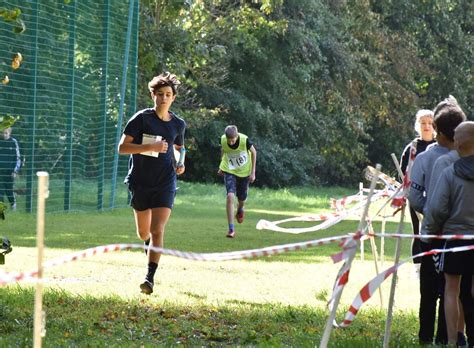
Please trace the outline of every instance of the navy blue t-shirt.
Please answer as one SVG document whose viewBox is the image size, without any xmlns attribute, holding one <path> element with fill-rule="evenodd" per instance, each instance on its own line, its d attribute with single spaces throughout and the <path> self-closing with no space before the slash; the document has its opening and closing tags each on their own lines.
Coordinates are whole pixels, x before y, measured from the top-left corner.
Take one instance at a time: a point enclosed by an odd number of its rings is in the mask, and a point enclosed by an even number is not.
<svg viewBox="0 0 474 348">
<path fill-rule="evenodd" d="M 172 118 L 168 121 L 164 121 L 159 118 L 152 107 L 137 112 L 128 122 L 124 130 L 124 134 L 133 137 L 132 143 L 137 144 L 142 144 L 143 134 L 160 136 L 168 142 L 168 149 L 166 153 L 160 153 L 158 157 L 153 157 L 140 154 L 132 154 L 130 157 L 128 174 L 125 179 L 125 183 L 133 186 L 157 189 L 160 191 L 176 191 L 176 177 L 173 143 L 180 146 L 184 145 L 185 121 L 174 114 L 170 112 Z"/>
</svg>

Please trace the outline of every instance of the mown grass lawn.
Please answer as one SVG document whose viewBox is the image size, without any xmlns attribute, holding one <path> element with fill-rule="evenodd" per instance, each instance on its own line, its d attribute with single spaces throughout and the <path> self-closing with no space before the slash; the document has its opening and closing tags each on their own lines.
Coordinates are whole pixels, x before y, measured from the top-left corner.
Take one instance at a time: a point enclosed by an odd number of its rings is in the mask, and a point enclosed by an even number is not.
<svg viewBox="0 0 474 348">
<path fill-rule="evenodd" d="M 328 314 L 326 306 L 340 264 L 332 264 L 330 255 L 340 250 L 335 244 L 260 259 L 217 262 L 192 261 L 164 255 L 158 272 L 154 295 L 140 295 L 138 285 L 144 277 L 146 259 L 141 249 L 100 255 L 48 269 L 44 304 L 46 315 L 46 335 L 42 341 L 46 347 L 69 346 L 155 346 L 159 345 L 224 346 L 315 346 L 319 344 Z M 227 231 L 223 186 L 181 183 L 174 210 L 165 237 L 165 248 L 197 252 L 218 252 L 251 249 L 311 240 L 354 232 L 358 224 L 356 218 L 344 221 L 326 230 L 296 235 L 254 229 L 259 219 L 277 220 L 305 213 L 329 212 L 329 198 L 354 194 L 354 190 L 339 188 L 310 188 L 279 190 L 251 189 L 244 225 L 237 225 L 237 237 L 233 239 L 224 238 Z M 48 213 L 46 218 L 45 255 L 46 260 L 95 246 L 116 243 L 138 243 L 131 209 L 125 208 L 107 212 L 85 213 Z M 32 346 L 34 286 L 27 282 L 0 288 L 0 346 Z M 382 287 L 383 307 L 378 293 L 365 305 L 350 328 L 333 330 L 330 347 L 380 347 L 383 337 L 390 279 Z M 417 329 L 418 283 L 411 263 L 400 268 L 392 336 L 392 347 L 417 347 Z M 34 215 L 10 213 L 0 227 L 13 243 L 14 251 L 6 257 L 5 271 L 30 271 L 36 266 L 36 219 Z M 376 274 L 369 243 L 365 242 L 365 261 L 357 259 L 351 272 L 349 283 L 344 291 L 338 316 L 339 321 L 360 288 Z M 395 240 L 385 240 L 385 263 L 380 269 L 390 267 L 394 251 Z M 387 232 L 396 232 L 398 217 L 387 222 Z M 409 255 L 409 240 L 402 242 L 402 259 Z M 375 230 L 380 231 L 380 221 L 374 221 Z M 287 226 L 311 226 L 310 222 Z"/>
</svg>

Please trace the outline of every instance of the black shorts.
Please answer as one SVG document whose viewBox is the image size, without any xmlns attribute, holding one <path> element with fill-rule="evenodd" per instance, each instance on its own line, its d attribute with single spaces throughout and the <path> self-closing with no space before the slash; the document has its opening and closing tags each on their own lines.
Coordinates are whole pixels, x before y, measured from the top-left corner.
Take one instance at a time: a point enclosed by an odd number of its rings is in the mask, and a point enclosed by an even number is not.
<svg viewBox="0 0 474 348">
<path fill-rule="evenodd" d="M 249 177 L 238 177 L 232 174 L 224 173 L 224 180 L 227 193 L 235 193 L 239 201 L 244 201 L 247 199 L 249 183 Z"/>
<path fill-rule="evenodd" d="M 442 253 L 441 257 L 440 266 L 441 270 L 445 273 L 455 275 L 474 275 L 474 250 L 467 250 L 469 251 L 455 252 L 456 253 L 450 252 Z M 450 240 L 445 242 L 444 248 L 447 249 L 457 247 L 470 245 L 474 245 L 474 240 Z"/>
<path fill-rule="evenodd" d="M 172 209 L 174 202 L 176 191 L 162 191 L 155 189 L 151 188 L 137 187 L 129 185 L 129 190 L 131 195 L 131 199 L 130 204 L 135 210 L 139 211 L 143 211 L 149 209 L 156 208 L 160 208 L 164 207 Z"/>
</svg>

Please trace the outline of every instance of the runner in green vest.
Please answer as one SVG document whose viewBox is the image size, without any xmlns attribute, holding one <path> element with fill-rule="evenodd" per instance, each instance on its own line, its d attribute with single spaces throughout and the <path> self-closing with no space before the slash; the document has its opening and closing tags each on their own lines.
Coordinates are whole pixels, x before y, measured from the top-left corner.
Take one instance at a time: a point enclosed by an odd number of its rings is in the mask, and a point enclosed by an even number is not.
<svg viewBox="0 0 474 348">
<path fill-rule="evenodd" d="M 244 204 L 247 198 L 249 183 L 255 182 L 256 156 L 256 150 L 249 138 L 245 135 L 238 132 L 236 125 L 230 125 L 225 128 L 224 135 L 221 136 L 221 160 L 218 172 L 219 175 L 224 176 L 224 181 L 227 193 L 226 207 L 229 230 L 226 237 L 235 238 L 234 219 L 234 197 L 237 196 L 238 202 L 236 217 L 238 223 L 242 223 L 244 219 Z"/>
</svg>

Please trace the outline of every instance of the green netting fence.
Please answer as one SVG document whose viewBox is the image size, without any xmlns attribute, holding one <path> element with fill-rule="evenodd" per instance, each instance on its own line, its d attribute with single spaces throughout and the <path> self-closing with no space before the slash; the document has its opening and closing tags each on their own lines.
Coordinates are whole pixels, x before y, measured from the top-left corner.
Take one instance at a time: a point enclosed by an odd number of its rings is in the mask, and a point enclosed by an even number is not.
<svg viewBox="0 0 474 348">
<path fill-rule="evenodd" d="M 8 76 L 8 84 L 0 84 L 0 116 L 11 115 L 20 117 L 13 126 L 12 136 L 18 140 L 24 163 L 14 188 L 17 199 L 17 209 L 29 212 L 36 210 L 37 171 L 47 171 L 50 176 L 50 195 L 47 201 L 47 211 L 69 211 L 102 210 L 127 205 L 126 187 L 122 184 L 127 168 L 128 156 L 118 156 L 116 149 L 123 125 L 136 108 L 137 54 L 138 48 L 139 0 L 2 0 L 0 8 L 9 10 L 17 8 L 21 10 L 20 17 L 27 29 L 22 33 L 14 33 L 15 23 L 0 18 L 0 80 Z M 23 58 L 19 69 L 12 69 L 12 59 L 18 51 Z"/>
</svg>

